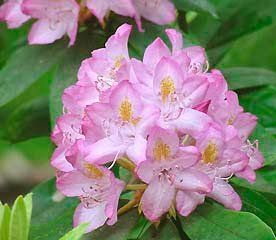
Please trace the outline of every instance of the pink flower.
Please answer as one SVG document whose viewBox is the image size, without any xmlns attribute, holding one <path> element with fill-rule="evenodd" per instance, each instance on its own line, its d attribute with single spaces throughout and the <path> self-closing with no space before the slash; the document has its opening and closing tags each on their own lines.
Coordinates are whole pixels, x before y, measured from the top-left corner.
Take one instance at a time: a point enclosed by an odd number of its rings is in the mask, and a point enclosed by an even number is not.
<svg viewBox="0 0 276 240">
<path fill-rule="evenodd" d="M 76 37 L 78 25 L 79 6 L 75 0 L 58 0 L 60 1 L 52 0 L 23 0 L 22 8 L 24 13 L 39 20 L 32 26 L 28 39 L 30 44 L 45 44 L 52 43 L 56 40 L 61 38 L 66 34 L 70 37 L 70 46 L 74 44 Z"/>
<path fill-rule="evenodd" d="M 74 216 L 74 226 L 86 221 L 91 222 L 88 232 L 101 226 L 106 222 L 111 225 L 116 221 L 119 196 L 123 188 L 123 183 L 110 172 L 115 163 L 132 172 L 138 181 L 145 182 L 140 185 L 127 185 L 127 189 L 145 189 L 141 198 L 137 195 L 126 207 L 140 203 L 141 210 L 150 221 L 157 221 L 172 208 L 176 208 L 180 215 L 187 216 L 209 196 L 231 210 L 241 210 L 241 199 L 229 183 L 229 179 L 233 176 L 244 178 L 251 182 L 255 180 L 255 170 L 262 166 L 264 159 L 258 148 L 258 141 L 252 143 L 247 139 L 255 127 L 257 119 L 254 115 L 245 112 L 239 104 L 236 93 L 228 90 L 228 84 L 219 70 L 208 71 L 209 66 L 204 49 L 198 46 L 184 48 L 182 35 L 173 29 L 165 30 L 171 42 L 172 50 L 159 38 L 147 47 L 142 61 L 129 57 L 127 45 L 131 29 L 131 25 L 123 24 L 108 40 L 104 48 L 92 51 L 92 57 L 83 61 L 79 71 L 77 83 L 65 89 L 62 99 L 64 108 L 64 114 L 58 119 L 51 138 L 57 146 L 50 163 L 57 169 L 57 185 L 59 190 L 68 196 L 80 196 L 81 202 Z M 105 6 L 102 14 L 117 2 L 96 2 Z M 150 4 L 166 4 L 165 0 Z M 107 170 L 106 163 L 111 163 Z"/>
<path fill-rule="evenodd" d="M 127 45 L 129 36 L 131 31 L 131 26 L 127 24 L 124 24 L 118 28 L 114 35 L 111 36 L 106 43 L 104 48 L 96 50 L 92 52 L 92 57 L 84 60 L 82 63 L 78 73 L 78 80 L 77 85 L 88 87 L 92 86 L 96 88 L 99 93 L 99 97 L 103 100 L 107 101 L 110 91 L 109 91 L 112 87 L 117 85 L 120 80 L 126 80 L 123 75 L 129 75 L 124 71 L 129 69 L 127 66 L 129 61 L 129 57 Z"/>
<path fill-rule="evenodd" d="M 157 24 L 162 25 L 170 23 L 174 21 L 176 17 L 176 11 L 172 2 L 168 0 L 116 0 L 112 1 L 106 0 L 86 0 L 86 5 L 91 11 L 98 19 L 101 24 L 105 23 L 104 22 L 104 17 L 109 13 L 107 12 L 112 11 L 120 15 L 132 17 L 136 20 L 139 30 L 142 30 L 141 21 L 141 16 Z"/>
<path fill-rule="evenodd" d="M 203 173 L 192 167 L 200 160 L 200 154 L 195 146 L 181 147 L 178 136 L 174 131 L 162 129 L 158 127 L 154 127 L 150 132 L 147 145 L 147 160 L 138 165 L 137 170 L 137 174 L 141 180 L 149 184 L 141 199 L 141 208 L 146 217 L 152 221 L 157 221 L 163 214 L 167 212 L 173 203 L 176 195 L 176 207 L 180 214 L 187 216 L 194 208 L 197 204 L 193 202 L 202 203 L 203 198 L 200 197 L 199 193 L 209 193 L 212 189 L 212 181 Z M 186 206 L 185 199 L 189 199 Z"/>
<path fill-rule="evenodd" d="M 208 175 L 212 179 L 214 180 L 213 191 L 206 196 L 208 196 L 223 204 L 225 207 L 236 210 L 241 210 L 241 201 L 238 195 L 227 181 L 229 179 L 238 172 L 242 171 L 247 165 L 249 160 L 247 154 L 241 149 L 242 145 L 242 140 L 239 138 L 237 130 L 231 126 L 222 129 L 219 124 L 212 124 L 207 131 L 203 133 L 196 138 L 196 145 L 202 154 L 201 161 L 197 164 L 197 168 Z"/>
<path fill-rule="evenodd" d="M 71 197 L 79 197 L 81 201 L 76 210 L 74 215 L 74 219 L 73 223 L 75 227 L 83 223 L 89 223 L 89 225 L 85 232 L 89 232 L 104 225 L 105 221 L 109 225 L 113 225 L 117 220 L 117 208 L 120 194 L 124 187 L 124 182 L 115 178 L 112 172 L 103 167 L 90 164 L 85 162 L 78 163 L 79 168 L 68 173 L 61 175 L 57 180 L 57 188 L 65 195 Z"/>
<path fill-rule="evenodd" d="M 145 160 L 146 137 L 147 129 L 153 125 L 156 115 L 155 108 L 146 106 L 142 103 L 139 96 L 128 81 L 122 81 L 115 87 L 111 93 L 109 103 L 95 103 L 87 108 L 87 112 L 88 116 L 93 123 L 94 128 L 90 131 L 101 132 L 102 134 L 102 138 L 83 150 L 87 153 L 86 160 L 93 163 L 103 164 L 107 162 L 114 161 L 125 154 L 134 162 L 137 163 Z"/>
<path fill-rule="evenodd" d="M 30 19 L 30 16 L 26 15 L 22 12 L 21 7 L 23 0 L 9 0 L 4 3 L 4 4 L 0 6 L 0 21 L 6 21 L 8 26 L 8 28 L 17 28 Z"/>
</svg>

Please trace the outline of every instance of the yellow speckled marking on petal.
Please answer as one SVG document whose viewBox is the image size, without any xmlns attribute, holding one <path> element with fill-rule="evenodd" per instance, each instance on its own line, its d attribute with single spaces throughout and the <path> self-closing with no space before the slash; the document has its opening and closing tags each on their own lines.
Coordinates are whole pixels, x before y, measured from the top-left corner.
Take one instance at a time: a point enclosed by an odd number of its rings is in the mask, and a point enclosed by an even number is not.
<svg viewBox="0 0 276 240">
<path fill-rule="evenodd" d="M 232 116 L 228 119 L 227 124 L 228 125 L 232 125 L 234 123 L 235 119 L 235 118 L 236 117 Z"/>
<path fill-rule="evenodd" d="M 165 78 L 161 81 L 160 86 L 161 94 L 163 103 L 164 102 L 165 102 L 169 96 L 171 94 L 175 92 L 175 85 L 173 79 L 169 76 Z"/>
<path fill-rule="evenodd" d="M 122 63 L 122 61 L 124 58 L 121 54 L 119 57 L 118 55 L 115 59 L 114 67 L 115 69 L 119 69 L 121 67 Z"/>
<path fill-rule="evenodd" d="M 171 153 L 171 149 L 170 149 L 169 145 L 165 144 L 162 140 L 158 140 L 156 143 L 154 148 L 153 151 L 154 158 L 159 161 L 168 159 L 168 157 L 169 157 Z"/>
<path fill-rule="evenodd" d="M 130 101 L 129 102 L 128 98 L 125 98 L 125 100 L 123 100 L 119 108 L 119 112 L 120 118 L 121 118 L 123 122 L 124 121 L 130 122 L 132 119 L 132 105 Z"/>
<path fill-rule="evenodd" d="M 202 155 L 202 159 L 205 164 L 210 164 L 214 163 L 217 159 L 218 154 L 218 150 L 216 144 L 210 142 L 204 150 L 204 151 Z"/>
<path fill-rule="evenodd" d="M 104 176 L 103 172 L 100 169 L 93 165 L 88 163 L 85 163 L 84 165 L 87 171 L 90 178 L 100 178 Z"/>
</svg>

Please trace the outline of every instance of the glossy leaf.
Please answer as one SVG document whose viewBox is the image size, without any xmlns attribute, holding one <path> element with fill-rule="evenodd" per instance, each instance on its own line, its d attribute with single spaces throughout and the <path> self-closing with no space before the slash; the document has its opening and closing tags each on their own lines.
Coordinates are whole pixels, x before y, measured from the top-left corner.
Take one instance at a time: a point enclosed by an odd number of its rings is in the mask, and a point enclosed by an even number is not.
<svg viewBox="0 0 276 240">
<path fill-rule="evenodd" d="M 271 84 L 276 85 L 276 73 L 272 71 L 264 69 L 258 68 L 257 68 L 235 67 L 237 68 L 228 68 L 222 69 L 222 71 L 231 89 L 241 89 L 250 87 L 254 87 Z"/>
<path fill-rule="evenodd" d="M 82 236 L 83 236 L 88 225 L 86 224 L 82 224 L 72 230 L 66 234 L 61 238 L 59 239 L 62 240 L 80 240 Z"/>
<path fill-rule="evenodd" d="M 73 214 L 76 207 L 78 203 L 78 200 L 74 198 L 68 198 L 60 199 L 56 200 L 55 196 L 56 192 L 55 183 L 55 179 L 52 179 L 36 187 L 33 191 L 33 211 L 31 221 L 30 235 L 30 239 L 35 240 L 57 240 L 61 237 L 66 233 L 72 229 L 72 224 Z"/>
<path fill-rule="evenodd" d="M 205 0 L 173 0 L 174 3 L 177 9 L 182 10 L 189 11 L 193 10 L 192 11 L 206 12 L 212 15 L 213 17 L 218 18 L 218 17 L 215 6 L 213 5 L 211 1 Z"/>
<path fill-rule="evenodd" d="M 190 216 L 186 218 L 182 218 L 182 225 L 184 230 L 187 234 L 192 240 L 221 240 L 223 237 L 223 240 L 250 240 L 255 239 L 270 240 L 274 240 L 275 237 L 270 227 L 263 222 L 256 216 L 251 213 L 245 212 L 239 212 L 228 210 L 216 204 L 208 204 L 206 203 L 202 206 L 201 206 Z"/>
<path fill-rule="evenodd" d="M 27 235 L 29 234 L 30 224 L 32 212 L 32 193 L 30 193 L 26 195 L 23 200 L 24 200 L 24 202 L 26 210 L 26 217 L 27 215 L 26 225 Z"/>
<path fill-rule="evenodd" d="M 273 43 L 275 39 L 276 24 L 270 26 L 258 31 L 245 36 L 241 38 L 234 42 L 231 48 L 220 62 L 217 67 L 219 68 L 238 67 L 255 67 L 266 68 L 275 71 L 276 69 L 276 63 L 275 59 L 276 49 L 276 45 Z"/>
<path fill-rule="evenodd" d="M 152 224 L 149 220 L 148 220 L 142 215 L 140 215 L 137 224 L 131 229 L 127 237 L 127 239 L 140 239 L 149 228 Z"/>
<path fill-rule="evenodd" d="M 25 46 L 17 49 L 12 55 L 9 60 L 5 65 L 0 71 L 0 107 L 4 105 L 16 97 L 23 92 L 36 81 L 52 67 L 60 58 L 66 51 L 67 49 L 64 43 L 60 42 L 52 45 L 40 46 Z"/>
<path fill-rule="evenodd" d="M 27 225 L 28 220 L 27 213 L 23 197 L 19 196 L 14 203 L 11 213 L 9 231 L 9 240 L 27 240 L 28 236 L 28 223 Z"/>
<path fill-rule="evenodd" d="M 245 211 L 250 212 L 256 215 L 257 216 L 269 226 L 270 226 L 275 233 L 276 229 L 276 207 L 267 199 L 261 194 L 258 192 L 247 188 L 239 187 L 235 187 L 235 189 L 241 198 L 243 203 L 242 211 Z"/>
</svg>

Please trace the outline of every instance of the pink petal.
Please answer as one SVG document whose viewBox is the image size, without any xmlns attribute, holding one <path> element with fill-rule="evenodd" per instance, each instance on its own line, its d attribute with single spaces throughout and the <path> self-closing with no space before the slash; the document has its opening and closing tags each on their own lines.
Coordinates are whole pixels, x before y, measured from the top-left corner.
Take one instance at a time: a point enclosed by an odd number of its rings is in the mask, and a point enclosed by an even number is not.
<svg viewBox="0 0 276 240">
<path fill-rule="evenodd" d="M 51 158 L 51 165 L 55 168 L 61 171 L 65 172 L 69 172 L 73 170 L 75 170 L 74 169 L 70 163 L 67 160 L 65 156 L 67 150 L 68 149 L 63 146 L 62 145 L 58 147 L 57 147 L 54 152 Z"/>
<path fill-rule="evenodd" d="M 161 59 L 162 57 L 171 55 L 170 51 L 166 44 L 163 42 L 161 38 L 157 38 L 154 42 L 149 45 L 145 50 L 143 59 L 143 63 L 151 69 L 154 70 L 154 69 L 156 65 Z"/>
<path fill-rule="evenodd" d="M 161 59 L 156 66 L 154 73 L 153 87 L 156 94 L 156 95 L 160 94 L 160 88 L 162 80 L 163 80 L 169 77 L 173 82 L 174 84 L 175 91 L 179 93 L 182 88 L 183 84 L 183 75 L 179 65 L 172 58 L 166 57 L 162 57 Z"/>
<path fill-rule="evenodd" d="M 180 132 L 188 134 L 192 136 L 195 136 L 205 131 L 209 126 L 211 122 L 212 121 L 208 115 L 198 111 L 188 108 L 184 110 L 183 109 L 182 113 L 178 119 L 171 121 L 170 125 L 171 124 Z"/>
<path fill-rule="evenodd" d="M 241 211 L 242 204 L 241 200 L 239 196 L 235 191 L 229 184 L 222 180 L 216 179 L 216 181 L 214 183 L 213 189 L 212 193 L 208 194 L 208 196 L 219 202 L 225 206 L 227 208 L 239 211 L 240 209 Z"/>
<path fill-rule="evenodd" d="M 156 146 L 156 144 L 160 141 L 165 144 L 169 147 L 170 155 L 169 157 L 172 158 L 176 153 L 178 149 L 179 145 L 179 139 L 177 135 L 174 131 L 170 130 L 166 130 L 159 127 L 155 127 L 153 128 L 152 128 L 149 134 L 147 148 L 147 156 L 151 159 L 155 159 L 154 150 Z"/>
<path fill-rule="evenodd" d="M 180 215 L 184 216 L 188 216 L 190 213 L 194 211 L 197 206 L 197 205 L 205 203 L 204 202 L 205 197 L 203 194 L 195 193 L 197 192 L 182 191 L 178 191 L 176 197 L 176 208 Z"/>
<path fill-rule="evenodd" d="M 29 40 L 29 44 L 45 44 L 52 43 L 56 40 L 62 38 L 62 37 L 66 32 L 66 24 L 63 22 L 58 22 L 54 25 L 47 19 L 41 19 L 34 23 L 30 31 L 28 39 Z"/>
<path fill-rule="evenodd" d="M 100 203 L 96 206 L 92 208 L 86 208 L 82 203 L 78 205 L 78 206 L 75 211 L 73 221 L 74 228 L 75 227 L 83 223 L 89 223 L 89 225 L 87 229 L 86 228 L 86 233 L 90 232 L 102 226 L 106 222 L 107 218 L 105 214 L 105 210 L 106 202 L 101 202 L 103 203 Z"/>
<path fill-rule="evenodd" d="M 247 166 L 243 171 L 235 173 L 236 176 L 240 178 L 246 179 L 249 182 L 253 184 L 256 180 L 256 174 L 255 172 L 251 167 Z"/>
<path fill-rule="evenodd" d="M 139 178 L 143 181 L 147 183 L 149 183 L 152 179 L 154 175 L 155 167 L 158 164 L 151 162 L 153 161 L 146 160 L 146 161 L 139 163 L 138 168 L 137 166 L 136 172 Z"/>
<path fill-rule="evenodd" d="M 57 189 L 65 195 L 71 197 L 80 196 L 84 194 L 84 191 L 87 191 L 91 185 L 95 184 L 95 180 L 92 179 L 87 177 L 77 170 L 74 170 L 70 172 L 65 174 L 58 178 L 56 183 Z"/>
<path fill-rule="evenodd" d="M 195 191 L 199 193 L 207 193 L 212 191 L 213 182 L 212 181 L 207 175 L 197 170 L 193 169 L 187 169 L 183 170 L 179 170 L 175 171 L 175 176 L 174 183 L 175 187 L 182 190 Z"/>
<path fill-rule="evenodd" d="M 101 24 L 103 24 L 103 21 L 106 14 L 108 13 L 109 9 L 109 1 L 107 0 L 87 0 L 86 3 L 86 4 L 89 9 L 98 19 Z"/>
<path fill-rule="evenodd" d="M 157 24 L 163 25 L 166 24 L 170 23 L 174 21 L 176 17 L 176 11 L 173 4 L 168 0 L 155 1 L 149 0 L 136 0 L 132 2 L 135 4 L 135 5 L 139 13 L 145 18 Z"/>
<path fill-rule="evenodd" d="M 183 41 L 182 34 L 174 29 L 166 29 L 165 31 L 172 45 L 172 50 L 173 54 L 175 54 L 180 50 L 183 48 Z"/>
<path fill-rule="evenodd" d="M 174 186 L 169 183 L 166 179 L 155 177 L 150 183 L 144 193 L 141 200 L 141 208 L 145 216 L 151 221 L 157 221 L 162 215 L 168 211 L 171 205 L 174 198 L 175 192 Z"/>
<path fill-rule="evenodd" d="M 147 143 L 146 139 L 145 139 L 141 136 L 140 135 L 136 135 L 134 141 L 134 143 L 130 146 L 128 148 L 126 152 L 127 155 L 130 159 L 132 161 L 136 164 L 138 164 L 146 160 L 146 149 Z"/>
<path fill-rule="evenodd" d="M 193 146 L 188 146 L 186 147 L 180 147 L 177 153 L 174 157 L 174 163 L 183 168 L 188 168 L 194 165 L 200 160 L 201 156 L 201 155 L 197 148 Z"/>
</svg>

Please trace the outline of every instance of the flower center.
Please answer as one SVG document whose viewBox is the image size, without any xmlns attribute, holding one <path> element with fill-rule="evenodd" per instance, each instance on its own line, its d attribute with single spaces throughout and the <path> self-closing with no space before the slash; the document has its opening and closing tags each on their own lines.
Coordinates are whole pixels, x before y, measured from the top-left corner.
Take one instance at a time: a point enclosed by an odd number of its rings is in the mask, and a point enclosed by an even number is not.
<svg viewBox="0 0 276 240">
<path fill-rule="evenodd" d="M 128 98 L 125 98 L 124 102 L 123 100 L 119 108 L 119 114 L 122 121 L 130 122 L 132 119 L 132 105 L 130 101 L 129 102 Z"/>
<path fill-rule="evenodd" d="M 88 175 L 88 177 L 98 179 L 103 177 L 104 175 L 102 171 L 100 169 L 93 165 L 88 163 L 85 163 L 84 165 L 87 171 Z"/>
<path fill-rule="evenodd" d="M 122 63 L 122 60 L 125 58 L 121 55 L 119 56 L 118 56 L 115 58 L 114 65 L 115 70 L 117 70 L 121 67 Z"/>
<path fill-rule="evenodd" d="M 164 78 L 161 82 L 160 87 L 162 99 L 163 102 L 165 102 L 169 96 L 170 95 L 174 93 L 175 91 L 175 86 L 172 78 L 168 76 L 169 77 Z"/>
<path fill-rule="evenodd" d="M 210 164 L 214 163 L 217 159 L 218 154 L 218 150 L 216 144 L 212 143 L 209 143 L 207 147 L 205 148 L 203 153 L 202 155 L 202 159 L 205 164 Z"/>
<path fill-rule="evenodd" d="M 158 140 L 156 143 L 154 148 L 153 151 L 154 158 L 159 161 L 168 159 L 169 155 L 170 157 L 171 152 L 170 147 L 161 140 Z"/>
</svg>

